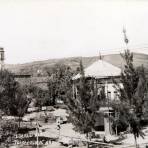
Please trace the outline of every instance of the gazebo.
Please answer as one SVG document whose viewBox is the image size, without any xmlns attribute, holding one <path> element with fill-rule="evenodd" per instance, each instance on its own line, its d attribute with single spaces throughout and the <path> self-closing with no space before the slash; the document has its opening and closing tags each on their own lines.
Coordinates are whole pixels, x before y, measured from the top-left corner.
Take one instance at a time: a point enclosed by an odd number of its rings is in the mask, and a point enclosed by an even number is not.
<svg viewBox="0 0 148 148">
<path fill-rule="evenodd" d="M 112 77 L 119 77 L 121 73 L 121 69 L 107 62 L 102 60 L 99 60 L 95 62 L 85 69 L 84 68 L 85 76 L 86 77 L 93 77 L 97 79 L 107 78 Z M 81 76 L 82 75 L 78 74 L 77 75 L 73 77 L 73 80 L 80 78 Z"/>
<path fill-rule="evenodd" d="M 103 85 L 105 89 L 105 93 L 109 98 L 110 99 L 116 99 L 116 93 L 113 82 L 112 83 L 112 78 L 116 79 L 116 80 L 120 78 L 121 73 L 121 69 L 107 62 L 102 60 L 99 60 L 95 62 L 85 69 L 84 68 L 85 77 L 88 78 L 94 78 L 99 86 L 100 83 L 102 87 Z M 81 76 L 82 75 L 78 74 L 76 75 L 72 78 L 73 82 L 74 82 L 80 78 Z M 75 85 L 74 88 L 75 90 L 73 92 L 75 93 L 76 92 L 75 89 L 76 91 Z"/>
<path fill-rule="evenodd" d="M 101 106 L 99 111 L 97 112 L 98 114 L 103 113 L 103 118 L 102 116 L 101 118 L 102 120 L 101 122 L 99 117 L 98 120 L 102 125 L 100 126 L 103 126 L 103 130 L 105 131 L 105 135 L 110 134 L 112 134 L 111 129 L 111 124 L 108 118 L 104 116 L 105 115 L 109 115 L 109 117 L 112 113 L 112 109 L 109 102 L 112 100 L 114 100 L 118 99 L 117 97 L 117 93 L 114 87 L 114 83 L 112 82 L 112 78 L 116 79 L 118 81 L 120 77 L 121 73 L 121 69 L 101 59 L 95 62 L 88 67 L 84 69 L 84 73 L 86 78 L 91 78 L 95 79 L 95 80 L 97 84 L 98 94 L 99 96 L 100 90 L 100 89 L 104 88 L 106 99 L 107 97 L 107 102 Z M 81 74 L 79 73 L 72 78 L 73 82 L 73 96 L 76 96 L 77 94 L 77 89 L 76 85 L 75 85 L 77 81 L 81 76 Z"/>
</svg>

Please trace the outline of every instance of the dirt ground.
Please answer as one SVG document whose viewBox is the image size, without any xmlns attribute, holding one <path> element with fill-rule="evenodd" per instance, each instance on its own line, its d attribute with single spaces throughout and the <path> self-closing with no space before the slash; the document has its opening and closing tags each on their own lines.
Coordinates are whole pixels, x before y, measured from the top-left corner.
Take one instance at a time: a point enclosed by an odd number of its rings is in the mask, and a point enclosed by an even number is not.
<svg viewBox="0 0 148 148">
<path fill-rule="evenodd" d="M 73 129 L 73 125 L 71 123 L 61 124 L 60 132 L 57 128 L 57 124 L 56 121 L 52 122 L 48 121 L 47 123 L 42 122 L 44 121 L 39 121 L 40 126 L 39 129 L 39 136 L 41 136 L 57 138 L 60 136 L 60 139 L 65 138 L 64 140 L 67 139 L 67 141 L 72 138 L 75 139 L 81 139 L 86 140 L 85 135 L 79 133 L 74 131 Z M 122 141 L 122 145 L 114 146 L 116 148 L 130 148 L 135 147 L 135 143 L 134 136 L 131 134 L 127 134 L 125 139 Z M 138 138 L 137 139 L 137 143 L 139 144 L 140 148 L 145 148 L 148 143 L 148 127 L 147 127 L 142 131 L 146 134 L 145 135 L 144 139 L 140 137 Z M 65 148 L 67 147 L 63 146 L 58 142 L 53 142 L 47 146 L 40 147 L 43 148 Z M 62 116 L 67 113 L 63 110 L 59 109 L 56 110 L 52 112 L 48 112 L 54 116 L 62 114 Z M 35 113 L 26 115 L 25 118 L 36 118 L 37 116 L 44 115 L 44 112 L 38 112 L 40 113 Z M 19 146 L 14 146 L 10 148 L 33 148 L 35 147 Z M 33 134 L 36 135 L 36 131 L 33 131 Z M 82 146 L 78 148 L 85 148 L 85 146 Z M 36 124 L 34 120 L 33 125 L 35 125 Z M 29 121 L 28 124 L 30 124 Z"/>
</svg>

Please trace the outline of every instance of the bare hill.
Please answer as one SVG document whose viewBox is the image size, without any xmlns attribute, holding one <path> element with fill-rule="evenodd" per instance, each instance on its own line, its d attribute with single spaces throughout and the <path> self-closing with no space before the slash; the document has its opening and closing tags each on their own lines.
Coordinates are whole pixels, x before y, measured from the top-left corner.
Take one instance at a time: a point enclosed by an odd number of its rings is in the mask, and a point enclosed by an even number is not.
<svg viewBox="0 0 148 148">
<path fill-rule="evenodd" d="M 82 60 L 85 68 L 86 67 L 88 66 L 100 58 L 97 56 L 94 57 L 75 57 L 59 59 L 52 59 L 43 61 L 39 61 L 22 64 L 11 65 L 6 65 L 6 68 L 10 70 L 15 73 L 20 74 L 32 74 L 30 75 L 35 76 L 37 75 L 37 71 L 40 71 L 43 76 L 46 76 L 46 71 L 53 67 L 54 65 L 58 63 L 63 64 L 70 66 L 73 70 L 76 70 L 77 67 L 79 67 L 79 63 L 81 58 L 82 58 Z M 134 62 L 135 66 L 139 66 L 143 64 L 144 68 L 145 67 L 147 75 L 148 77 L 148 55 L 144 54 L 136 53 L 134 53 Z M 102 59 L 114 65 L 119 67 L 120 68 L 124 65 L 123 61 L 120 55 L 121 54 L 112 54 L 108 55 L 104 55 Z"/>
</svg>

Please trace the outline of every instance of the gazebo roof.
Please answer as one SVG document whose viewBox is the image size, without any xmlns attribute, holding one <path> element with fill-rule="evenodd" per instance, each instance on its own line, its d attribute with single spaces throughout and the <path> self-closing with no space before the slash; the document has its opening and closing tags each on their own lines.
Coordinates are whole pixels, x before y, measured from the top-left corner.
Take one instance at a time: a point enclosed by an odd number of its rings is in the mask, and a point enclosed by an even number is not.
<svg viewBox="0 0 148 148">
<path fill-rule="evenodd" d="M 85 69 L 84 68 L 85 77 L 91 77 L 99 79 L 100 78 L 104 78 L 113 77 L 120 76 L 121 72 L 121 69 L 107 62 L 102 60 L 99 60 L 95 62 L 91 65 Z M 79 79 L 81 76 L 82 75 L 78 74 L 77 75 L 73 77 L 73 80 Z"/>
</svg>

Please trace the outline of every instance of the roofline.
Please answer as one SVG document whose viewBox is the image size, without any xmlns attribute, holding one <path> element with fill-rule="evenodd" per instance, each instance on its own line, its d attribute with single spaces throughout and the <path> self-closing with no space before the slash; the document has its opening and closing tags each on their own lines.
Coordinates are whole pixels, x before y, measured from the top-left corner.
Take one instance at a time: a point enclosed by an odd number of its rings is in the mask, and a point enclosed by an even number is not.
<svg viewBox="0 0 148 148">
<path fill-rule="evenodd" d="M 92 76 L 83 76 L 86 78 L 93 78 L 97 80 L 109 79 L 116 78 L 120 78 L 122 76 L 120 75 L 116 76 L 107 76 L 97 77 L 99 78 Z M 75 81 L 80 79 L 82 77 L 80 76 L 81 77 L 74 79 L 76 78 L 72 78 L 72 81 Z"/>
</svg>

